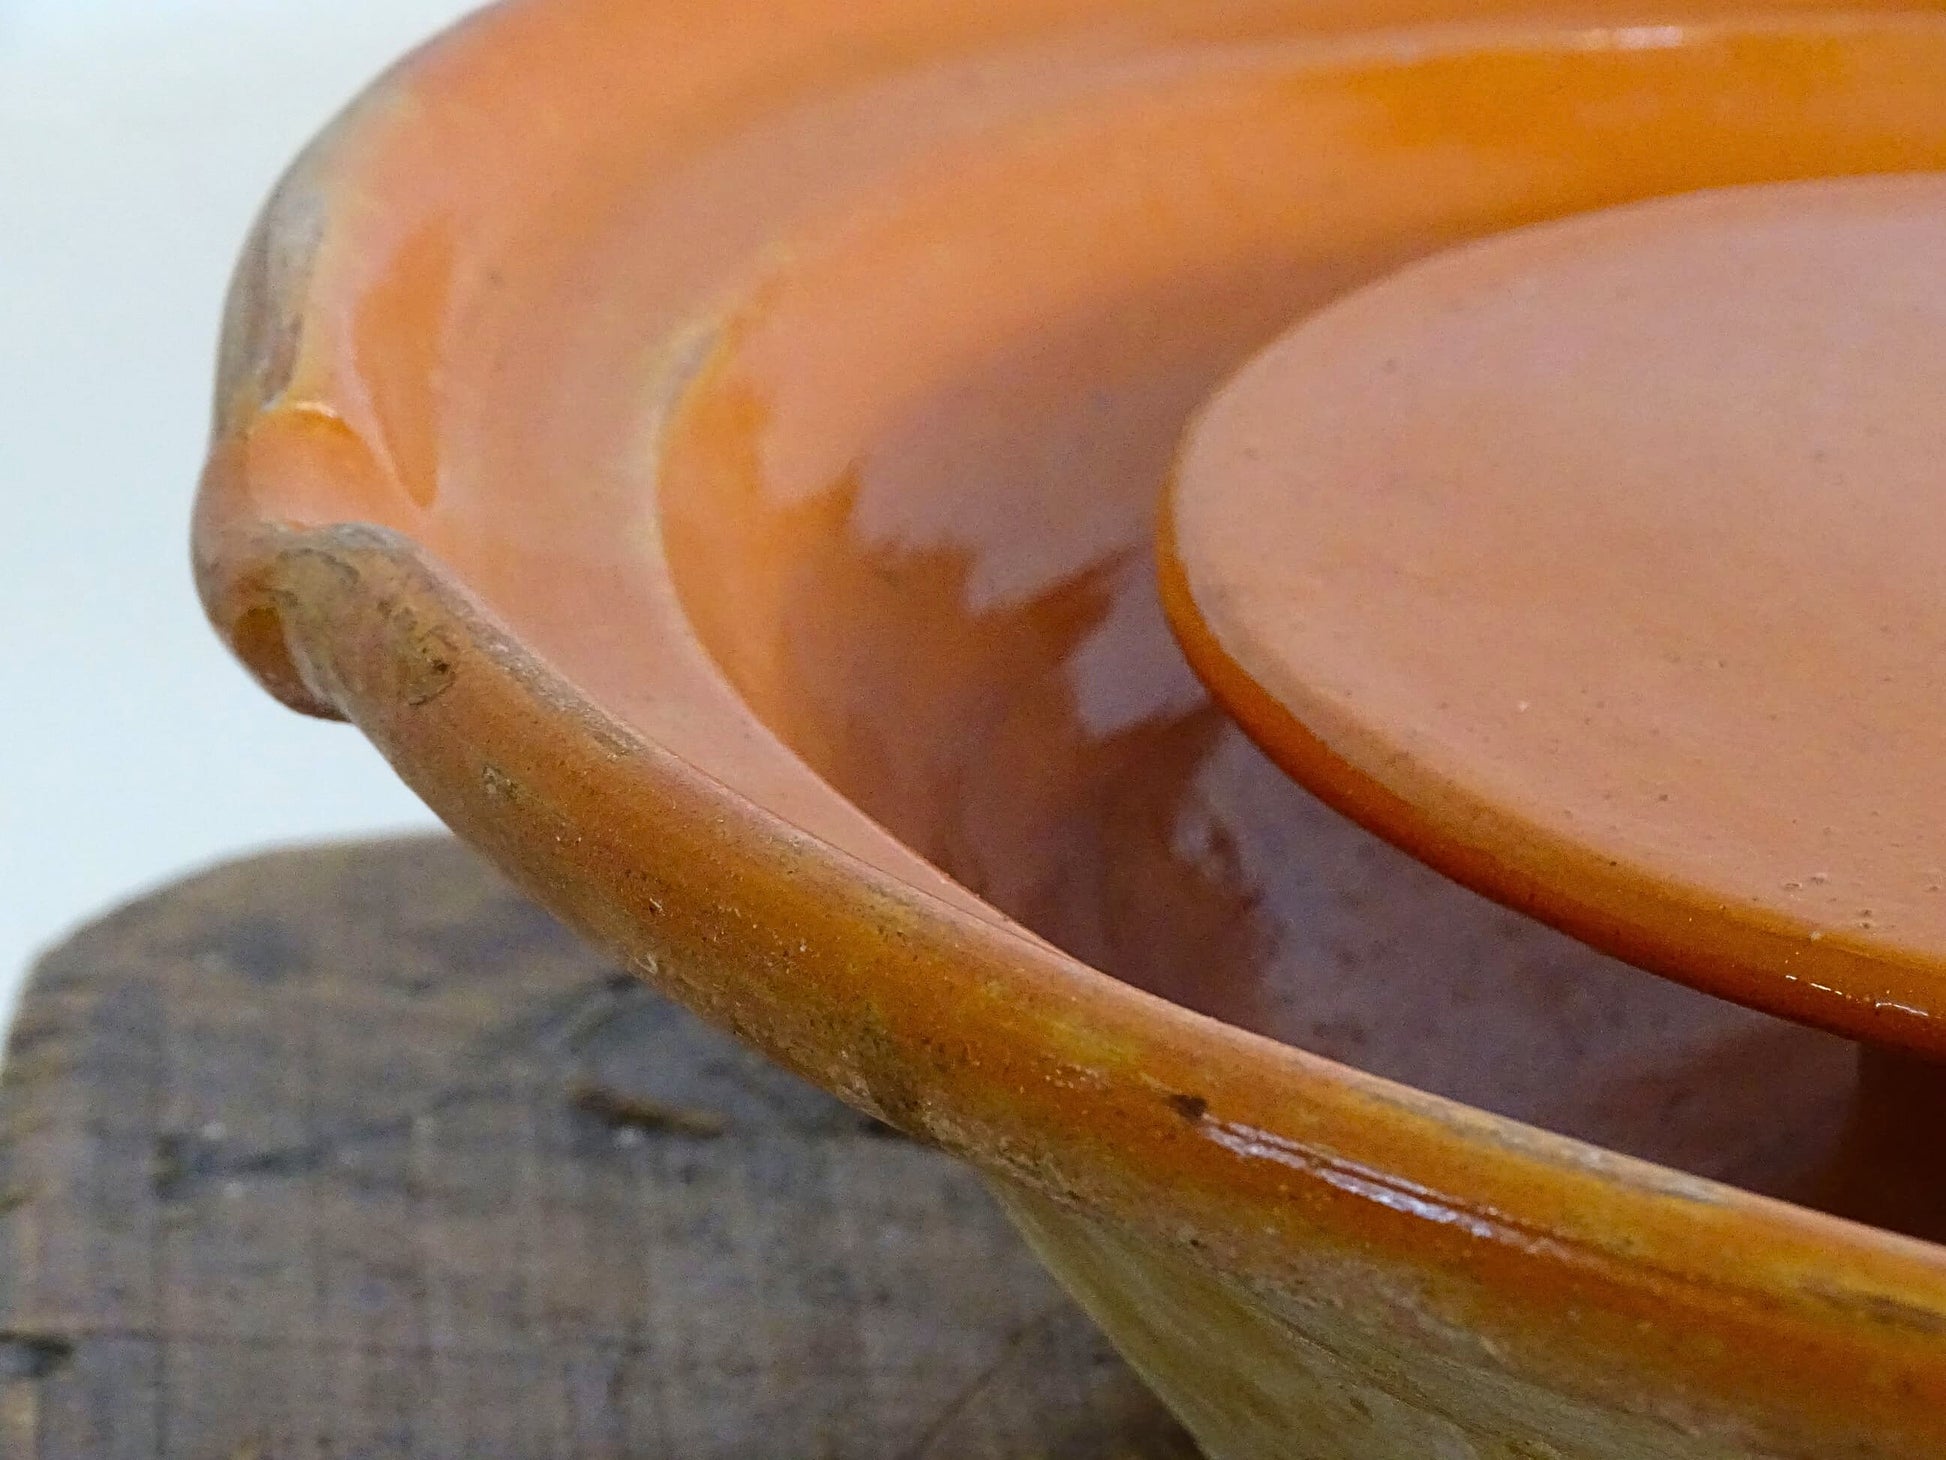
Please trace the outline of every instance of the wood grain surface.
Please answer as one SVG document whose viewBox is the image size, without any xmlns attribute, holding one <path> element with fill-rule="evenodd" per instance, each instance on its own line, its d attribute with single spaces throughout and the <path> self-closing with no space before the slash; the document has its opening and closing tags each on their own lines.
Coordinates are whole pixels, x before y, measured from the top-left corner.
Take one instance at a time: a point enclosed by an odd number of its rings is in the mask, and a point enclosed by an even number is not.
<svg viewBox="0 0 1946 1460">
<path fill-rule="evenodd" d="M 419 840 L 277 853 L 206 874 L 107 917 L 44 961 L 24 998 L 0 1088 L 0 1456 L 64 1460 L 334 1460 L 339 1457 L 802 1457 L 806 1460 L 1185 1460 L 1193 1447 L 1028 1254 L 970 1173 L 807 1088 L 604 964 L 452 842 Z"/>
</svg>

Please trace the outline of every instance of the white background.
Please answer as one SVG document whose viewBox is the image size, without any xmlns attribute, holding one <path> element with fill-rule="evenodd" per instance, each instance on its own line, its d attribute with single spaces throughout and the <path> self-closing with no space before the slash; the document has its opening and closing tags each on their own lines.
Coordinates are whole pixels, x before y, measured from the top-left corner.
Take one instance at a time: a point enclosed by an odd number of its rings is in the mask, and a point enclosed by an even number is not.
<svg viewBox="0 0 1946 1460">
<path fill-rule="evenodd" d="M 0 0 L 0 1014 L 10 1009 L 32 952 L 119 900 L 194 866 L 266 844 L 430 823 L 427 815 L 353 730 L 302 720 L 271 703 L 228 659 L 200 617 L 187 572 L 187 515 L 205 435 L 218 310 L 231 262 L 258 204 L 291 154 L 366 80 L 418 39 L 471 7 L 457 0 Z"/>
</svg>

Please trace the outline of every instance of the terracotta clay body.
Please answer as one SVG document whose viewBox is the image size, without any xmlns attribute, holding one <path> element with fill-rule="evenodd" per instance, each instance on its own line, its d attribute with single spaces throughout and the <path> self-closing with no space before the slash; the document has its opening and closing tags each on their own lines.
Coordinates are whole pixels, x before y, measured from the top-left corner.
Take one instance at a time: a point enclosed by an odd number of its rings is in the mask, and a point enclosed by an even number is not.
<svg viewBox="0 0 1946 1460">
<path fill-rule="evenodd" d="M 1946 698 L 1946 250 L 1946 175 L 1741 188 L 1640 204 L 1506 235 L 1406 270 L 1310 318 L 1228 384 L 1189 435 L 1169 516 L 1171 606 L 1191 654 L 1220 685 L 1248 684 L 1235 708 L 1276 758 L 1336 804 L 1460 878 L 1614 950 L 1719 992 L 1869 1039 L 1946 1052 L 1946 761 L 1935 725 Z"/>
<path fill-rule="evenodd" d="M 1855 1051 L 1846 1042 L 1660 982 L 1458 888 L 1310 800 L 1209 703 L 1166 632 L 1149 553 L 1158 499 L 1188 416 L 1248 356 L 1333 296 L 1435 248 L 1530 221 L 1703 185 L 1946 166 L 1946 23 L 1925 15 L 1703 21 L 1709 7 L 1584 6 L 1572 18 L 1404 3 L 796 0 L 747 25 L 705 0 L 527 0 L 487 12 L 396 71 L 303 160 L 265 217 L 233 299 L 216 440 L 197 523 L 198 573 L 215 622 L 270 688 L 298 707 L 353 718 L 442 816 L 577 926 L 793 1069 L 982 1166 L 1040 1250 L 1216 1456 L 1936 1456 L 1946 1444 L 1946 1253 L 1754 1191 L 1858 1211 Z"/>
</svg>

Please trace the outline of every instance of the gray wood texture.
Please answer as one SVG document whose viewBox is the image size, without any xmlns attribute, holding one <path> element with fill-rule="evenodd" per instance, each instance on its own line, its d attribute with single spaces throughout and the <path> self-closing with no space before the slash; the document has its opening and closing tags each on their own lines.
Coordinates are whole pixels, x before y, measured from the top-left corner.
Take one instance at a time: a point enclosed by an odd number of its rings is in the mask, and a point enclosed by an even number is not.
<svg viewBox="0 0 1946 1460">
<path fill-rule="evenodd" d="M 800 1460 L 1186 1460 L 1189 1442 L 1021 1246 L 973 1175 L 796 1081 L 604 964 L 452 842 L 428 839 L 272 854 L 198 877 L 105 918 L 44 961 L 27 992 L 0 1080 L 0 1456 L 60 1460 L 261 1460 L 791 1457 Z"/>
</svg>

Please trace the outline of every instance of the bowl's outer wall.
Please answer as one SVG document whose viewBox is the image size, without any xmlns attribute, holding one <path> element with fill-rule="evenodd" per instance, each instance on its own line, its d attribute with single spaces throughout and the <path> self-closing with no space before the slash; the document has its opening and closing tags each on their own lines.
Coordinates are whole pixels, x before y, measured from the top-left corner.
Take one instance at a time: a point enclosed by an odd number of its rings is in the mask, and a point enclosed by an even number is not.
<svg viewBox="0 0 1946 1460">
<path fill-rule="evenodd" d="M 533 404 L 531 434 L 461 393 L 439 330 L 535 312 L 537 286 L 564 338 L 522 389 L 540 391 L 591 333 L 642 324 L 573 315 L 577 232 L 631 176 L 675 154 L 656 147 L 867 70 L 1098 25 L 1107 46 L 1282 30 L 1331 37 L 1377 23 L 1451 19 L 1441 7 L 1037 3 L 780 5 L 771 27 L 725 27 L 715 7 L 536 0 L 491 10 L 404 66 L 305 157 L 264 218 L 233 299 L 215 446 L 197 516 L 198 573 L 214 622 L 267 685 L 294 706 L 353 719 L 443 817 L 566 918 L 690 1004 L 862 1107 L 974 1161 L 996 1177 L 1028 1234 L 1219 1456 L 1332 1455 L 1917 1457 L 1946 1454 L 1946 1265 L 1935 1250 L 1615 1157 L 1382 1082 L 1173 1007 L 1090 971 L 1004 919 L 878 832 L 754 722 L 688 626 L 619 460 L 643 445 L 642 404 L 679 387 L 697 342 L 671 337 L 661 370 L 608 389 L 571 375 Z M 538 506 L 511 535 L 467 516 L 468 474 L 488 458 L 508 481 L 542 482 L 577 448 L 575 508 Z M 1939 57 L 1939 25 L 1888 19 L 1878 43 Z M 1819 71 L 1844 70 L 1865 20 L 1840 25 L 1817 51 Z M 572 521 L 585 513 L 626 552 L 592 553 Z M 1708 44 L 1707 31 L 1660 30 L 1654 45 Z M 1381 69 L 1406 46 L 1349 52 Z M 1563 46 L 1563 62 L 1602 43 L 1594 32 Z"/>
</svg>

